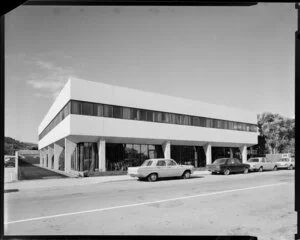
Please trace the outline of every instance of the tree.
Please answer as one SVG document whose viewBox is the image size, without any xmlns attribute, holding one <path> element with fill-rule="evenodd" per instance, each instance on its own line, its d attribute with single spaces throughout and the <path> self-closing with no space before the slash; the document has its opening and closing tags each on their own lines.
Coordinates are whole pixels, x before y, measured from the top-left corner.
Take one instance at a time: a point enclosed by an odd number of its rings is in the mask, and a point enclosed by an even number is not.
<svg viewBox="0 0 300 240">
<path fill-rule="evenodd" d="M 274 114 L 269 112 L 266 112 L 258 115 L 258 125 L 260 136 L 265 138 L 266 142 L 266 146 L 270 153 L 276 153 L 280 152 L 282 153 L 288 150 L 291 151 L 294 145 L 295 131 L 295 123 L 294 119 L 289 119 L 278 114 Z"/>
</svg>

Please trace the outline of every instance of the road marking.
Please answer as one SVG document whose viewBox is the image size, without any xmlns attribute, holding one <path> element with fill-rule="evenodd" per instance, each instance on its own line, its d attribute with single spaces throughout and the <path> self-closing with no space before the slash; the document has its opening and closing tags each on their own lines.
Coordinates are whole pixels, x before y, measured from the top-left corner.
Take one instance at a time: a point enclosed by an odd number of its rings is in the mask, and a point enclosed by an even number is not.
<svg viewBox="0 0 300 240">
<path fill-rule="evenodd" d="M 46 219 L 55 218 L 59 217 L 75 215 L 89 213 L 95 212 L 99 212 L 123 208 L 127 208 L 137 206 L 147 205 L 152 204 L 165 202 L 179 200 L 187 199 L 192 198 L 208 196 L 221 194 L 235 192 L 255 189 L 281 185 L 286 184 L 289 182 L 285 182 L 283 183 L 271 184 L 245 188 L 237 189 L 226 190 L 222 191 L 207 193 L 200 194 L 189 196 L 173 198 L 162 200 L 132 204 L 125 205 L 121 206 L 117 206 L 104 208 L 88 210 L 76 212 L 68 213 L 39 217 L 20 220 L 13 221 L 4 223 L 5 224 L 11 224 L 24 222 L 41 220 Z"/>
</svg>

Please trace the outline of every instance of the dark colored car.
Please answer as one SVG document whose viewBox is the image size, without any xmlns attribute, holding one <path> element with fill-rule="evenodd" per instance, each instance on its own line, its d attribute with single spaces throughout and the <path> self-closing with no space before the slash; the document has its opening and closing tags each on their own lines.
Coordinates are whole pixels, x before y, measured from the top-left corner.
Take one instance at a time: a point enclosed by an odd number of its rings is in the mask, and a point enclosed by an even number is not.
<svg viewBox="0 0 300 240">
<path fill-rule="evenodd" d="M 221 159 L 217 159 L 211 164 L 207 165 L 207 170 L 212 172 L 213 173 L 223 173 L 224 175 L 228 175 L 231 173 L 235 173 L 239 172 L 248 173 L 250 166 L 249 164 L 244 164 L 240 162 L 241 161 L 235 158 L 219 158 Z"/>
</svg>

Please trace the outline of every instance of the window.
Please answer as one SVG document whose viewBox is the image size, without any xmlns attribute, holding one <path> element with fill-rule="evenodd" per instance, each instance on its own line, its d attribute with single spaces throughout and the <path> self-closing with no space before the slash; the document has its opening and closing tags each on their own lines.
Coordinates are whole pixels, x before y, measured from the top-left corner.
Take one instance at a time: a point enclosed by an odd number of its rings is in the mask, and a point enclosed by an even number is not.
<svg viewBox="0 0 300 240">
<path fill-rule="evenodd" d="M 195 126 L 200 126 L 200 119 L 197 117 L 193 116 L 192 119 L 192 125 Z"/>
<path fill-rule="evenodd" d="M 154 121 L 157 122 L 162 122 L 162 113 L 160 112 L 154 112 Z"/>
<path fill-rule="evenodd" d="M 147 121 L 149 121 L 153 122 L 153 111 L 148 110 L 147 113 Z"/>
<path fill-rule="evenodd" d="M 176 162 L 172 160 L 166 160 L 167 164 L 167 166 L 176 166 Z"/>
<path fill-rule="evenodd" d="M 163 160 L 159 160 L 156 165 L 157 166 L 166 166 L 166 162 Z"/>
<path fill-rule="evenodd" d="M 135 120 L 140 120 L 140 110 L 136 109 L 132 109 L 132 119 Z"/>
<path fill-rule="evenodd" d="M 175 114 L 175 124 L 180 124 L 180 115 L 179 114 Z"/>
<path fill-rule="evenodd" d="M 162 113 L 162 122 L 167 123 L 169 123 L 169 114 L 167 113 Z"/>
<path fill-rule="evenodd" d="M 241 162 L 237 159 L 233 159 L 233 164 L 241 164 Z"/>
<path fill-rule="evenodd" d="M 82 114 L 84 115 L 88 115 L 92 116 L 93 114 L 93 104 L 91 103 L 86 103 L 86 102 L 82 104 Z"/>
<path fill-rule="evenodd" d="M 168 114 L 169 116 L 169 123 L 174 124 L 175 124 L 175 114 L 170 113 Z"/>
<path fill-rule="evenodd" d="M 206 118 L 206 127 L 207 127 L 211 128 L 212 126 L 212 120 L 208 118 Z"/>
<path fill-rule="evenodd" d="M 123 107 L 123 119 L 132 119 L 132 109 L 131 109 L 127 107 Z"/>
<path fill-rule="evenodd" d="M 204 127 L 206 126 L 206 119 L 202 117 L 199 117 L 199 126 Z"/>
<path fill-rule="evenodd" d="M 104 117 L 113 117 L 113 107 L 109 105 L 104 105 Z"/>
<path fill-rule="evenodd" d="M 229 128 L 228 123 L 229 122 L 225 120 L 224 123 L 224 129 L 228 129 Z"/>
<path fill-rule="evenodd" d="M 117 106 L 113 106 L 113 117 L 116 118 L 122 118 L 122 107 Z"/>
<path fill-rule="evenodd" d="M 104 114 L 103 105 L 101 104 L 94 104 L 94 116 L 104 116 Z"/>
<path fill-rule="evenodd" d="M 74 114 L 81 114 L 81 103 L 77 101 L 71 101 L 71 113 Z"/>
<path fill-rule="evenodd" d="M 146 121 L 147 119 L 147 111 L 145 110 L 140 110 L 140 120 Z"/>
<path fill-rule="evenodd" d="M 218 120 L 214 119 L 213 120 L 213 128 L 218 128 Z"/>
<path fill-rule="evenodd" d="M 153 161 L 149 160 L 146 160 L 146 162 L 145 160 L 141 166 L 151 166 Z"/>
</svg>

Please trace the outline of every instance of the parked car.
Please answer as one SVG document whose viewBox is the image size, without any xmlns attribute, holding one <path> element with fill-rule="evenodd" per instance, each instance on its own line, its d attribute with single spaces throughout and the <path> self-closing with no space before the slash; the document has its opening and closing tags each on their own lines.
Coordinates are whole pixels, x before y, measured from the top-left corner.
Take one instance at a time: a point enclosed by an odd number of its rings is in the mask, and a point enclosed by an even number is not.
<svg viewBox="0 0 300 240">
<path fill-rule="evenodd" d="M 240 162 L 238 159 L 234 158 L 219 158 L 221 159 L 217 159 L 211 164 L 207 165 L 207 170 L 211 172 L 213 173 L 211 174 L 218 173 L 222 173 L 225 175 L 229 175 L 230 173 L 239 172 L 248 173 L 250 166 L 249 164 L 245 164 Z"/>
<path fill-rule="evenodd" d="M 250 166 L 249 171 L 257 171 L 262 172 L 264 170 L 277 170 L 277 164 L 278 163 L 274 162 L 267 161 L 265 157 L 257 157 L 253 158 L 250 158 L 247 162 Z"/>
<path fill-rule="evenodd" d="M 292 157 L 288 157 L 284 158 L 281 158 L 277 163 L 277 167 L 280 169 L 287 169 L 291 170 L 295 168 L 295 159 Z"/>
<path fill-rule="evenodd" d="M 132 176 L 133 177 L 137 177 L 140 179 L 146 179 L 149 181 L 155 181 L 160 178 L 175 177 L 181 177 L 185 179 L 191 178 L 190 177 L 193 172 L 194 168 L 192 165 L 180 165 L 176 163 L 173 159 L 163 159 L 159 158 L 161 159 L 151 159 L 144 161 L 142 165 L 138 167 L 129 167 L 128 170 L 128 175 Z"/>
</svg>

